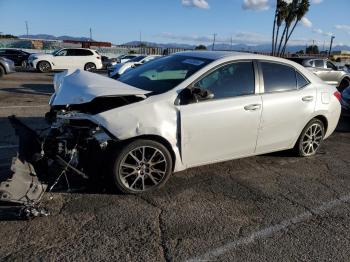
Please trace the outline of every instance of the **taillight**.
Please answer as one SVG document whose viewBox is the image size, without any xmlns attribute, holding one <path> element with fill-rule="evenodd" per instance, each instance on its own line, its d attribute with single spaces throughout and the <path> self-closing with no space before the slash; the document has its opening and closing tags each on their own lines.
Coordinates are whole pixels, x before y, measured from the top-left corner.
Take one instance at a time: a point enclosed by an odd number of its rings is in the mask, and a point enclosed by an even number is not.
<svg viewBox="0 0 350 262">
<path fill-rule="evenodd" d="M 339 91 L 335 91 L 337 92 L 333 92 L 335 93 L 333 94 L 338 100 L 339 102 L 341 99 L 341 93 Z"/>
</svg>

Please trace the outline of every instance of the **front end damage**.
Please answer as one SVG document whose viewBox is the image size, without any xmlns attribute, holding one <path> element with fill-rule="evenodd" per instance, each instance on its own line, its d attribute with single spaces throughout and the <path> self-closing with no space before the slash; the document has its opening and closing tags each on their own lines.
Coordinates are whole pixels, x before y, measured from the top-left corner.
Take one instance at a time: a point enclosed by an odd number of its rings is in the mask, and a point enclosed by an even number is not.
<svg viewBox="0 0 350 262">
<path fill-rule="evenodd" d="M 116 140 L 106 133 L 102 128 L 90 121 L 74 119 L 69 120 L 58 115 L 57 119 L 43 134 L 39 135 L 12 115 L 9 119 L 19 138 L 19 151 L 17 157 L 13 158 L 10 174 L 0 177 L 0 201 L 8 203 L 18 204 L 26 207 L 20 212 L 27 216 L 46 215 L 47 213 L 41 209 L 38 209 L 41 200 L 46 190 L 50 192 L 57 186 L 65 186 L 69 191 L 71 188 L 71 181 L 91 178 L 93 174 L 98 173 L 105 158 L 105 152 L 109 143 Z"/>
<path fill-rule="evenodd" d="M 78 72 L 72 73 L 60 80 L 58 88 L 50 101 L 51 109 L 45 117 L 51 127 L 38 134 L 27 126 L 14 116 L 8 118 L 14 128 L 19 139 L 19 148 L 18 155 L 13 160 L 10 174 L 0 177 L 0 201 L 19 205 L 23 207 L 20 211 L 21 215 L 28 217 L 42 215 L 48 215 L 46 211 L 40 208 L 40 202 L 46 190 L 50 192 L 61 185 L 70 190 L 72 181 L 92 179 L 97 174 L 102 175 L 108 156 L 108 150 L 117 143 L 118 139 L 96 121 L 94 115 L 119 107 L 145 100 L 143 92 L 132 90 L 128 91 L 125 85 L 119 90 L 111 86 L 106 88 L 111 81 L 116 82 L 115 80 L 106 80 L 94 76 L 94 80 L 100 80 L 101 86 L 98 81 L 85 81 L 92 77 L 92 73 Z"/>
</svg>

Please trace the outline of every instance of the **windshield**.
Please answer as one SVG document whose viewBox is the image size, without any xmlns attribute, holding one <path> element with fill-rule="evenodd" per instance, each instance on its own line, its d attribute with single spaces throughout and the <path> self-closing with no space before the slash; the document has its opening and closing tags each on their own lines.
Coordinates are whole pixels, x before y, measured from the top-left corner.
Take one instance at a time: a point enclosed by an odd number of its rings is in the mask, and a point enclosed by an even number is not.
<svg viewBox="0 0 350 262">
<path fill-rule="evenodd" d="M 57 49 L 53 51 L 52 54 L 53 55 L 55 55 L 61 50 L 63 49 Z"/>
<path fill-rule="evenodd" d="M 136 57 L 135 57 L 129 60 L 129 62 L 138 62 L 145 58 L 147 56 L 138 56 Z"/>
<path fill-rule="evenodd" d="M 177 55 L 173 55 L 151 61 L 144 65 L 128 72 L 122 75 L 118 80 L 129 85 L 145 90 L 157 93 L 163 93 L 173 88 L 202 68 L 214 60 L 187 56 Z"/>
</svg>

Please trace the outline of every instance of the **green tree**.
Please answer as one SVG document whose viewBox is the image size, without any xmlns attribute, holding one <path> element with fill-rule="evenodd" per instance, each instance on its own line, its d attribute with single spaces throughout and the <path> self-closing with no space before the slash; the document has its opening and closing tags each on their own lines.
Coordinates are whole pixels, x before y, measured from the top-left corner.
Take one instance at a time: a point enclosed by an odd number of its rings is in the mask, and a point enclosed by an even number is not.
<svg viewBox="0 0 350 262">
<path fill-rule="evenodd" d="M 286 49 L 287 44 L 297 25 L 305 15 L 308 11 L 310 6 L 309 0 L 292 0 L 289 4 L 284 0 L 277 0 L 277 2 L 274 21 L 273 32 L 272 54 L 275 55 L 280 56 L 284 54 Z M 279 39 L 279 30 L 283 23 L 284 27 L 281 37 Z M 275 36 L 275 29 L 277 26 L 277 31 Z M 278 49 L 277 46 L 278 41 L 279 42 Z"/>
<path fill-rule="evenodd" d="M 311 45 L 307 47 L 306 50 L 306 54 L 319 54 L 319 49 L 317 45 Z"/>
<path fill-rule="evenodd" d="M 284 54 L 285 53 L 287 44 L 297 25 L 305 15 L 308 11 L 310 6 L 309 0 L 301 0 L 296 7 L 296 8 L 294 11 L 294 24 L 291 31 L 288 34 L 289 29 L 288 27 L 284 45 L 282 49 L 282 54 Z"/>
<path fill-rule="evenodd" d="M 207 50 L 207 47 L 204 45 L 199 45 L 195 47 L 195 50 Z"/>
</svg>

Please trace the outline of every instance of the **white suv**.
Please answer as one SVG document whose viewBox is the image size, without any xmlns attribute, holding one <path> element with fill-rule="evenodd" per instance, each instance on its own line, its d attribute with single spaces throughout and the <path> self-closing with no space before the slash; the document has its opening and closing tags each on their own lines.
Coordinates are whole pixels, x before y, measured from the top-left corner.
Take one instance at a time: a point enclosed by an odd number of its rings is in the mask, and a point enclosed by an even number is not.
<svg viewBox="0 0 350 262">
<path fill-rule="evenodd" d="M 101 56 L 97 51 L 91 49 L 79 48 L 65 48 L 56 51 L 51 54 L 33 54 L 29 56 L 28 61 L 29 66 L 41 72 L 47 72 L 52 70 L 69 69 L 82 69 L 88 71 L 99 69 L 103 68 Z"/>
</svg>

